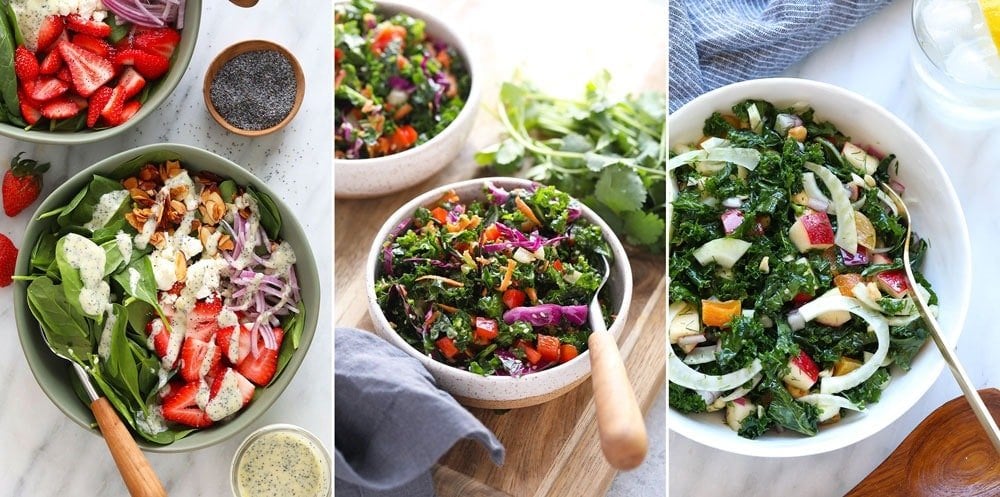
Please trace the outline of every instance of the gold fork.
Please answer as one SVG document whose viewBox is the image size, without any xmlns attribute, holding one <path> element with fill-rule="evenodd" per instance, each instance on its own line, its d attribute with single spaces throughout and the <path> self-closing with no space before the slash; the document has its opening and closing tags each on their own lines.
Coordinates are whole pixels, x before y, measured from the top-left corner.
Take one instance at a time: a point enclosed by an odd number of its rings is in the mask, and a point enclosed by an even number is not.
<svg viewBox="0 0 1000 497">
<path fill-rule="evenodd" d="M 916 291 L 917 284 L 911 268 L 910 257 L 910 243 L 912 232 L 909 212 L 901 197 L 883 182 L 880 187 L 895 204 L 906 223 L 906 231 L 903 252 L 903 264 L 908 281 L 908 288 L 907 292 L 916 304 L 920 315 L 928 327 L 934 342 L 944 358 L 976 417 L 983 427 L 998 453 L 1000 453 L 1000 430 L 976 389 L 969 378 L 951 347 L 946 344 L 943 337 L 938 323 L 923 300 Z"/>
</svg>

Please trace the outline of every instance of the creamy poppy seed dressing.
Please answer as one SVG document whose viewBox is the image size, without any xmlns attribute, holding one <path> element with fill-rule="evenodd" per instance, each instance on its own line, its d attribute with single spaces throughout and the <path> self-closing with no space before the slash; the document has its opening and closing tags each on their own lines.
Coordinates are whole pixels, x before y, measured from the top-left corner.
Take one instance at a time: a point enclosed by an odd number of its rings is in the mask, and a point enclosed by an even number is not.
<svg viewBox="0 0 1000 497">
<path fill-rule="evenodd" d="M 241 455 L 236 470 L 236 479 L 240 497 L 324 497 L 330 493 L 330 478 L 329 463 L 315 443 L 299 433 L 287 431 L 273 431 L 262 435 L 250 443 Z"/>
<path fill-rule="evenodd" d="M 129 197 L 129 192 L 123 189 L 113 191 L 106 193 L 101 196 L 97 205 L 94 209 L 91 220 L 83 225 L 84 227 L 92 231 L 102 228 L 109 222 L 114 214 L 118 211 L 125 199 Z"/>
<path fill-rule="evenodd" d="M 71 232 L 64 238 L 63 247 L 63 254 L 70 265 L 79 271 L 82 284 L 79 296 L 79 302 L 84 312 L 89 315 L 96 316 L 104 312 L 109 303 L 110 291 L 109 284 L 103 280 L 106 257 L 104 250 L 91 240 Z"/>
</svg>

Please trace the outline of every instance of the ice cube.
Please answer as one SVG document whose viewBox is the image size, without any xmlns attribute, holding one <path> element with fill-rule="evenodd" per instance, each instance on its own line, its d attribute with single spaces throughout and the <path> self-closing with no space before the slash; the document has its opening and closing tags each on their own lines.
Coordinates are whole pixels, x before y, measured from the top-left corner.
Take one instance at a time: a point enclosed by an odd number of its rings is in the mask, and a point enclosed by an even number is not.
<svg viewBox="0 0 1000 497">
<path fill-rule="evenodd" d="M 982 86 L 993 86 L 1000 82 L 1000 57 L 991 41 L 985 42 L 980 39 L 961 43 L 945 54 L 945 70 L 954 78 L 965 83 Z"/>
<path fill-rule="evenodd" d="M 961 40 L 963 36 L 971 28 L 976 16 L 980 17 L 977 4 L 959 0 L 931 0 L 923 6 L 919 15 L 924 30 L 940 52 L 950 52 Z"/>
</svg>

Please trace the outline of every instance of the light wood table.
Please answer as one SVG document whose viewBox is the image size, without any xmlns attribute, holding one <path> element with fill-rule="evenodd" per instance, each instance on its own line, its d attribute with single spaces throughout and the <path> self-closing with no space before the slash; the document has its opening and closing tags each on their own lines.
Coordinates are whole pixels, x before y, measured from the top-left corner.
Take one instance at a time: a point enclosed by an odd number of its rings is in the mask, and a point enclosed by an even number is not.
<svg viewBox="0 0 1000 497">
<path fill-rule="evenodd" d="M 406 201 L 435 186 L 486 174 L 476 166 L 471 156 L 478 149 L 497 141 L 502 129 L 492 114 L 500 84 L 518 71 L 545 91 L 570 97 L 582 94 L 586 82 L 604 68 L 613 74 L 612 89 L 619 94 L 665 89 L 666 4 L 640 0 L 624 0 L 598 9 L 571 1 L 509 2 L 425 0 L 412 3 L 456 24 L 480 57 L 484 82 L 483 104 L 472 133 L 459 157 L 440 173 L 415 188 L 373 200 L 335 200 L 335 324 L 372 330 L 365 297 L 363 267 L 375 234 L 386 218 Z M 458 443 L 440 462 L 434 473 L 440 496 L 603 496 L 617 473 L 604 460 L 599 447 L 591 388 L 588 381 L 563 397 L 539 406 L 503 412 L 473 409 L 473 413 L 498 435 L 508 451 L 504 467 L 493 467 L 483 449 L 471 442 Z M 629 323 L 618 342 L 643 412 L 664 391 L 666 298 L 664 256 L 632 251 L 630 257 L 635 285 Z"/>
</svg>

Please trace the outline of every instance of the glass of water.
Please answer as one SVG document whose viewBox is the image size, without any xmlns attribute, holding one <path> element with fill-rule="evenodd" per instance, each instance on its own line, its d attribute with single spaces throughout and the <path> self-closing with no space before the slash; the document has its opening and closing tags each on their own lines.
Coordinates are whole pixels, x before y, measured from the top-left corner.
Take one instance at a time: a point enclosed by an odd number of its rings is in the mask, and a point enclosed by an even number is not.
<svg viewBox="0 0 1000 497">
<path fill-rule="evenodd" d="M 911 55 L 914 71 L 923 84 L 918 85 L 924 101 L 950 125 L 962 128 L 980 128 L 1000 125 L 1000 58 L 977 0 L 914 0 L 912 8 L 913 29 L 916 42 Z"/>
</svg>

